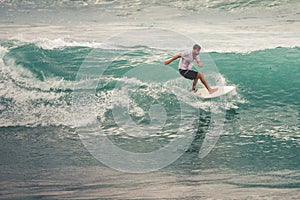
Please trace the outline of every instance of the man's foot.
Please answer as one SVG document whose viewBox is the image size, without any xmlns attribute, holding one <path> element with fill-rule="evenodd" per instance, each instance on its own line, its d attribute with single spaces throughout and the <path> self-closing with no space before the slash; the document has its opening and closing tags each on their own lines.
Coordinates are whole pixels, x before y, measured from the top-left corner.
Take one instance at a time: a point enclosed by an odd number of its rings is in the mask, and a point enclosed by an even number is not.
<svg viewBox="0 0 300 200">
<path fill-rule="evenodd" d="M 211 94 L 217 91 L 219 89 L 217 88 L 211 88 L 208 90 L 209 94 Z"/>
<path fill-rule="evenodd" d="M 196 88 L 192 88 L 192 90 L 195 94 L 196 93 L 198 89 Z"/>
</svg>

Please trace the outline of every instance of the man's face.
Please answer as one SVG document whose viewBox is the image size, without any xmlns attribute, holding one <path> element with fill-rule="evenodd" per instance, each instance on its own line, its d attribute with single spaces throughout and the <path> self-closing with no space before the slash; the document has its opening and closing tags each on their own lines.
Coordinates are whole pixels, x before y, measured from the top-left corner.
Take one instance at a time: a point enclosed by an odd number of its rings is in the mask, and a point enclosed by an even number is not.
<svg viewBox="0 0 300 200">
<path fill-rule="evenodd" d="M 193 50 L 194 55 L 199 55 L 200 54 L 200 50 L 196 49 Z"/>
</svg>

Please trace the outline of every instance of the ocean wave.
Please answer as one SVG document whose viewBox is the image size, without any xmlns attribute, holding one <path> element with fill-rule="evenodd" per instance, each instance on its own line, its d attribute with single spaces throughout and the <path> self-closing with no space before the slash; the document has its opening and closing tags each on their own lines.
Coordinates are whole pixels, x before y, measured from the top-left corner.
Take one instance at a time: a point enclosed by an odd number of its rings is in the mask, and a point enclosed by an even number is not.
<svg viewBox="0 0 300 200">
<path fill-rule="evenodd" d="M 30 127 L 39 126 L 65 126 L 74 127 L 72 99 L 72 93 L 76 87 L 80 93 L 80 88 L 95 91 L 97 101 L 95 105 L 89 106 L 86 112 L 92 111 L 97 113 L 98 119 L 108 123 L 110 118 L 108 117 L 113 107 L 112 98 L 123 85 L 132 90 L 131 94 L 142 94 L 131 99 L 130 115 L 140 121 L 149 120 L 148 109 L 142 105 L 152 104 L 151 100 L 163 97 L 172 99 L 172 87 L 176 87 L 176 95 L 180 97 L 182 101 L 193 107 L 199 108 L 207 113 L 211 112 L 210 108 L 215 105 L 213 101 L 194 100 L 190 91 L 191 82 L 186 83 L 178 74 L 176 64 L 170 67 L 174 67 L 174 77 L 170 80 L 164 76 L 157 84 L 145 80 L 158 77 L 159 72 L 168 67 L 160 68 L 159 63 L 170 55 L 158 50 L 145 47 L 132 47 L 130 53 L 125 54 L 109 68 L 102 78 L 75 80 L 76 75 L 85 57 L 93 49 L 89 47 L 76 46 L 45 49 L 33 43 L 25 44 L 16 47 L 17 42 L 10 44 L 6 41 L 0 49 L 1 60 L 0 83 L 1 88 L 0 95 L 0 111 L 1 115 L 0 126 L 26 126 Z M 210 79 L 219 80 L 224 84 L 237 86 L 237 95 L 227 101 L 224 106 L 225 110 L 239 110 L 241 106 L 250 104 L 261 105 L 260 99 L 265 99 L 265 104 L 272 104 L 275 99 L 268 96 L 265 91 L 256 89 L 254 93 L 250 88 L 255 84 L 247 79 L 254 79 L 261 88 L 271 82 L 275 83 L 281 78 L 276 76 L 283 73 L 283 77 L 293 77 L 297 72 L 295 67 L 298 62 L 300 47 L 291 49 L 285 48 L 278 48 L 253 52 L 248 54 L 224 53 L 211 53 L 211 57 L 219 66 L 220 70 L 225 70 L 225 74 L 210 74 L 207 66 L 200 70 Z M 275 86 L 270 89 L 280 95 L 275 98 L 281 101 L 287 101 L 291 104 L 297 104 L 297 94 L 279 89 Z M 264 109 L 259 107 L 246 119 L 250 122 L 237 127 L 245 132 L 254 124 L 256 112 L 264 112 Z M 283 125 L 285 117 L 280 118 L 282 110 L 278 110 L 278 119 L 281 123 L 279 129 L 268 127 L 270 128 L 261 129 L 277 135 L 277 131 L 283 132 L 287 127 Z M 287 89 L 295 90 L 295 85 L 280 84 Z M 298 130 L 296 126 L 297 120 L 294 116 L 294 122 L 288 126 Z M 169 110 L 175 109 L 170 101 L 165 103 Z M 130 69 L 138 70 L 131 76 L 125 73 Z M 149 79 L 140 79 L 134 78 L 136 74 L 145 76 Z M 294 138 L 289 131 L 287 136 L 279 134 L 278 137 Z M 267 117 L 266 124 L 273 121 L 270 113 Z M 243 71 L 239 75 L 232 76 L 238 70 Z M 151 101 L 142 101 L 142 97 L 148 97 Z M 263 78 L 259 77 L 262 74 L 270 75 Z M 282 71 L 283 62 L 286 70 Z M 105 53 L 108 49 L 100 49 Z M 88 119 L 81 123 L 89 123 Z M 154 76 L 153 71 L 159 70 Z M 121 131 L 115 130 L 116 135 Z M 94 62 L 96 67 L 100 63 Z M 262 73 L 256 75 L 257 70 Z M 292 117 L 296 114 L 290 112 Z M 41 79 L 38 74 L 43 74 Z M 74 78 L 69 78 L 71 73 Z M 279 124 L 274 121 L 274 125 Z"/>
<path fill-rule="evenodd" d="M 127 9 L 131 8 L 136 9 L 141 9 L 147 6 L 153 6 L 157 5 L 172 6 L 185 9 L 192 10 L 197 10 L 200 8 L 212 8 L 229 10 L 250 8 L 255 7 L 272 7 L 283 6 L 289 4 L 297 3 L 297 0 L 260 0 L 256 1 L 242 0 L 209 0 L 203 1 L 191 0 L 187 1 L 177 0 L 173 1 L 169 0 L 162 1 L 132 0 L 122 1 L 112 0 L 108 1 L 90 0 L 79 0 L 75 1 L 69 0 L 62 1 L 58 0 L 49 1 L 27 0 L 23 1 L 15 0 L 2 0 L 1 3 L 7 6 L 21 6 L 40 7 L 69 6 L 74 6 L 78 7 L 83 6 L 103 6 L 111 8 L 120 9 Z"/>
<path fill-rule="evenodd" d="M 0 57 L 3 58 L 4 54 L 11 49 L 25 45 L 33 45 L 44 50 L 52 50 L 64 48 L 69 47 L 73 47 L 78 48 L 85 47 L 93 49 L 117 50 L 128 51 L 134 50 L 138 48 L 143 49 L 154 49 L 167 52 L 178 52 L 183 50 L 182 44 L 175 48 L 171 48 L 167 46 L 164 48 L 153 46 L 141 45 L 139 46 L 134 43 L 131 46 L 129 42 L 128 44 L 129 46 L 120 45 L 111 41 L 106 42 L 84 41 L 76 40 L 68 38 L 60 38 L 52 39 L 44 38 L 26 39 L 21 35 L 17 35 L 7 40 L 3 40 L 0 44 Z M 226 48 L 216 44 L 211 44 L 211 46 L 202 46 L 203 51 L 209 53 L 217 52 L 218 53 L 246 53 L 248 54 L 253 52 L 258 51 L 270 50 L 278 48 L 289 48 L 287 49 L 299 48 L 300 46 L 294 42 L 286 41 L 286 42 L 279 40 L 281 44 L 274 44 L 270 43 L 266 46 L 267 42 L 262 43 L 264 44 L 257 45 L 261 42 L 258 41 L 250 47 L 248 46 L 243 47 L 239 46 L 234 46 L 234 42 L 232 48 L 229 44 Z M 205 39 L 202 43 L 210 44 Z M 223 40 L 220 37 L 219 40 Z M 270 40 L 274 40 L 271 37 Z"/>
<path fill-rule="evenodd" d="M 81 105 L 84 113 L 88 115 L 92 111 L 97 113 L 97 118 L 103 123 L 108 123 L 110 118 L 109 114 L 114 105 L 112 100 L 114 96 L 119 93 L 119 89 L 124 87 L 128 88 L 131 95 L 141 94 L 130 99 L 130 105 L 129 114 L 140 121 L 148 119 L 148 110 L 142 107 L 164 96 L 165 105 L 171 106 L 169 110 L 177 109 L 172 107 L 173 102 L 171 97 L 173 93 L 169 90 L 176 84 L 176 95 L 191 106 L 209 111 L 209 108 L 215 104 L 209 101 L 204 102 L 198 101 L 192 101 L 195 97 L 189 90 L 191 84 L 185 85 L 179 77 L 177 81 L 170 81 L 161 84 L 144 82 L 135 78 L 124 77 L 118 78 L 108 77 L 104 77 L 99 80 L 84 80 L 77 82 L 61 79 L 48 77 L 44 80 L 36 79 L 34 76 L 21 66 L 3 65 L 0 75 L 2 81 L 0 84 L 3 89 L 0 93 L 0 110 L 1 116 L 0 123 L 0 127 L 17 126 L 35 127 L 40 126 L 62 126 L 75 127 L 73 106 L 72 101 L 74 88 L 80 93 L 84 89 L 89 90 L 91 89 L 95 91 L 96 103 L 91 105 L 91 100 L 87 95 L 85 101 Z M 93 122 L 87 118 L 79 123 L 88 124 Z M 183 85 L 186 89 L 179 90 L 179 85 Z M 124 97 L 118 99 L 124 103 Z M 119 134 L 120 130 L 115 130 L 114 133 Z"/>
<path fill-rule="evenodd" d="M 153 35 L 158 33 L 158 38 L 150 38 L 159 41 L 158 45 L 163 46 L 167 41 L 165 35 L 160 35 L 166 27 L 173 31 L 173 36 L 183 34 L 189 38 L 198 41 L 207 52 L 246 52 L 275 48 L 280 46 L 290 48 L 299 46 L 299 15 L 298 11 L 299 1 L 262 0 L 256 1 L 219 0 L 199 1 L 141 1 L 135 0 L 127 1 L 49 1 L 43 2 L 10 0 L 1 2 L 3 7 L 1 31 L 0 38 L 9 38 L 35 44 L 45 49 L 52 49 L 67 46 L 84 46 L 92 48 L 106 48 L 105 43 L 117 38 L 115 34 L 122 34 L 130 32 L 142 39 L 144 43 L 150 40 L 146 31 L 139 32 L 131 30 L 157 28 Z M 184 43 L 184 38 L 181 42 L 168 42 L 168 44 L 173 43 L 172 49 Z M 69 5 L 77 5 L 81 8 L 69 10 Z M 46 12 L 48 3 L 55 6 Z M 40 5 L 41 9 L 33 9 L 33 5 Z M 18 12 L 25 7 L 30 11 Z M 89 7 L 80 7 L 81 4 L 91 5 Z M 8 9 L 4 8 L 6 4 L 12 6 Z M 126 36 L 120 38 L 126 41 Z M 154 18 L 153 12 L 158 16 Z M 213 11 L 209 9 L 220 9 Z M 67 5 L 61 8 L 60 5 Z M 24 4 L 29 6 L 21 6 Z"/>
<path fill-rule="evenodd" d="M 27 77 L 28 80 L 24 80 L 22 69 L 8 74 L 1 73 L 2 82 L 1 87 L 6 88 L 0 91 L 0 99 L 1 105 L 0 110 L 1 116 L 0 123 L 0 127 L 17 126 L 33 127 L 42 126 L 62 126 L 75 127 L 74 120 L 74 114 L 72 103 L 74 88 L 81 92 L 80 88 L 84 85 L 85 89 L 91 89 L 95 90 L 95 96 L 96 100 L 95 104 L 90 104 L 91 100 L 87 95 L 81 105 L 86 115 L 89 115 L 91 111 L 97 113 L 97 118 L 104 124 L 108 123 L 110 119 L 109 114 L 115 105 L 113 99 L 115 99 L 116 94 L 120 94 L 118 87 L 110 85 L 120 85 L 121 89 L 125 87 L 129 89 L 129 94 L 134 95 L 130 99 L 130 108 L 128 112 L 130 116 L 141 121 L 148 119 L 148 112 L 142 105 L 152 104 L 151 102 L 164 97 L 164 106 L 170 106 L 169 111 L 174 110 L 172 97 L 173 93 L 170 89 L 174 83 L 173 81 L 162 84 L 142 82 L 138 79 L 125 77 L 119 78 L 103 78 L 99 81 L 101 87 L 96 90 L 95 81 L 91 79 L 89 88 L 86 88 L 88 84 L 89 80 L 84 80 L 81 82 L 73 83 L 62 80 L 56 80 L 52 79 L 40 81 L 32 77 Z M 187 89 L 179 89 L 178 86 L 172 89 L 177 91 L 176 94 L 180 99 L 191 106 L 208 111 L 215 103 L 208 101 L 204 102 L 198 101 L 193 101 L 194 95 Z M 92 123 L 88 117 L 79 123 L 87 124 Z M 123 105 L 126 97 L 117 98 Z M 61 90 L 69 84 L 70 90 Z M 181 79 L 177 79 L 177 85 L 183 82 Z M 118 134 L 121 132 L 115 129 L 114 133 Z"/>
</svg>

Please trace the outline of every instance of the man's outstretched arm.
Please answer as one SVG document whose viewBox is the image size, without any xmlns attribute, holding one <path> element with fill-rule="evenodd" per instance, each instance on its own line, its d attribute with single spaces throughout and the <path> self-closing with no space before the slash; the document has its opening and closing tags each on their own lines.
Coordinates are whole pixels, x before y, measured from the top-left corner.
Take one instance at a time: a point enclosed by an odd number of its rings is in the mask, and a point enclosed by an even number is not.
<svg viewBox="0 0 300 200">
<path fill-rule="evenodd" d="M 167 65 L 174 61 L 175 60 L 179 58 L 181 58 L 181 54 L 178 54 L 169 59 L 164 62 L 165 65 Z"/>
</svg>

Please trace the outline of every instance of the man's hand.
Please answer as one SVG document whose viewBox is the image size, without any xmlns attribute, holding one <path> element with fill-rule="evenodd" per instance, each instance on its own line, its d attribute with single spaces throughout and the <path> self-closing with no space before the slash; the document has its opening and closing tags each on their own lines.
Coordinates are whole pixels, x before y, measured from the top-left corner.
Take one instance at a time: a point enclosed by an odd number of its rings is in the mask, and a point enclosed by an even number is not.
<svg viewBox="0 0 300 200">
<path fill-rule="evenodd" d="M 170 62 L 170 60 L 167 60 L 163 63 L 166 65 L 168 65 Z"/>
<path fill-rule="evenodd" d="M 198 63 L 199 68 L 200 67 L 204 66 L 203 65 L 203 64 L 200 60 Z"/>
</svg>

